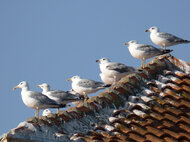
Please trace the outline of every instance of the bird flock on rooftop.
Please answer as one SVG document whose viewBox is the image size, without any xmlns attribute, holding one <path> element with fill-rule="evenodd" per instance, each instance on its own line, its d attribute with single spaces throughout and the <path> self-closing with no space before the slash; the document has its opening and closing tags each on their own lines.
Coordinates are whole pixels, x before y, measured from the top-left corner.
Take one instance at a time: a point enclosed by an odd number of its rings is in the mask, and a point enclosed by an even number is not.
<svg viewBox="0 0 190 142">
<path fill-rule="evenodd" d="M 59 116 L 59 108 L 62 108 L 68 106 L 68 103 L 72 103 L 77 106 L 81 101 L 85 101 L 88 99 L 88 95 L 96 92 L 107 87 L 113 86 L 123 77 L 129 74 L 137 72 L 141 72 L 145 66 L 145 61 L 150 58 L 172 52 L 174 50 L 166 49 L 167 47 L 179 44 L 190 43 L 190 41 L 183 39 L 168 33 L 164 33 L 160 32 L 158 27 L 152 27 L 144 32 L 150 32 L 150 38 L 153 43 L 161 47 L 162 48 L 157 48 L 151 45 L 143 44 L 139 44 L 136 40 L 132 40 L 124 44 L 128 46 L 129 51 L 133 57 L 142 60 L 142 69 L 135 69 L 134 67 L 128 66 L 122 63 L 112 62 L 107 58 L 102 58 L 95 61 L 99 63 L 100 71 L 100 77 L 103 82 L 100 82 L 87 79 L 84 79 L 79 76 L 74 76 L 66 81 L 72 81 L 71 86 L 71 90 L 67 91 L 57 90 L 51 90 L 49 84 L 45 83 L 38 85 L 37 86 L 41 88 L 42 92 L 31 91 L 27 82 L 25 81 L 20 82 L 17 86 L 12 89 L 21 88 L 21 96 L 24 103 L 27 107 L 35 109 L 36 111 L 35 117 L 38 118 L 39 116 L 39 110 L 42 109 L 44 110 L 42 114 L 44 116 L 46 116 L 53 113 L 47 108 L 57 108 L 57 112 Z"/>
</svg>

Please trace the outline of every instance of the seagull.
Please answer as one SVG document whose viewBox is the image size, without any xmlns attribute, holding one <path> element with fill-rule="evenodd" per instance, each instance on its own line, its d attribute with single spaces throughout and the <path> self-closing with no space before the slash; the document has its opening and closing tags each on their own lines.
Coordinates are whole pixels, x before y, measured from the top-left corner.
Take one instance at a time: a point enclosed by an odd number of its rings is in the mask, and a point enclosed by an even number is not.
<svg viewBox="0 0 190 142">
<path fill-rule="evenodd" d="M 42 114 L 42 116 L 47 116 L 52 114 L 51 110 L 47 109 L 45 109 Z"/>
<path fill-rule="evenodd" d="M 168 50 L 166 50 L 157 48 L 151 45 L 143 44 L 138 44 L 136 40 L 131 40 L 133 41 L 130 41 L 127 43 L 124 44 L 129 46 L 128 47 L 129 51 L 134 58 L 141 59 L 142 61 L 142 65 L 143 69 L 145 67 L 145 63 L 146 59 L 153 58 L 151 57 L 157 56 L 168 53 L 172 52 L 173 50 L 166 49 Z"/>
<path fill-rule="evenodd" d="M 107 88 L 105 87 L 110 87 L 110 85 L 104 84 L 104 83 L 91 80 L 85 79 L 80 78 L 80 76 L 74 76 L 71 78 L 66 80 L 68 81 L 72 81 L 72 89 L 76 92 L 82 95 L 84 95 L 85 99 L 89 98 L 87 96 L 87 95 L 93 93 L 97 92 L 99 90 Z"/>
<path fill-rule="evenodd" d="M 146 32 L 150 32 L 150 37 L 152 41 L 152 42 L 161 47 L 165 49 L 167 47 L 179 44 L 188 43 L 190 43 L 190 41 L 186 40 L 183 39 L 168 33 L 163 33 L 159 32 L 159 28 L 157 27 L 152 27 L 149 29 L 144 31 Z"/>
<path fill-rule="evenodd" d="M 46 96 L 55 101 L 66 106 L 66 104 L 72 102 L 82 100 L 82 96 L 79 94 L 72 94 L 71 92 L 67 91 L 67 92 L 60 90 L 50 90 L 50 86 L 46 83 L 44 83 L 40 85 L 37 85 L 38 88 L 39 86 L 42 90 L 42 94 L 46 95 Z M 58 114 L 59 112 L 59 108 L 57 108 Z"/>
<path fill-rule="evenodd" d="M 98 60 L 95 61 L 100 63 L 99 64 L 99 65 L 101 73 L 100 76 L 103 82 L 108 82 L 109 85 L 111 83 L 110 80 L 111 78 L 112 83 L 113 84 L 114 84 L 118 81 L 123 77 L 129 74 L 136 72 L 138 72 L 138 70 L 130 66 L 127 66 L 121 63 L 113 62 L 112 62 L 107 58 L 103 57 L 105 58 L 102 58 Z"/>
<path fill-rule="evenodd" d="M 39 92 L 31 91 L 29 90 L 29 86 L 27 82 L 25 81 L 20 82 L 17 86 L 12 89 L 16 90 L 17 88 L 21 88 L 21 96 L 24 103 L 27 107 L 35 109 L 36 111 L 35 117 L 38 118 L 39 118 L 39 111 L 40 109 L 53 108 L 60 108 L 65 107 L 61 104 L 60 104 L 57 102 L 51 99 Z"/>
</svg>

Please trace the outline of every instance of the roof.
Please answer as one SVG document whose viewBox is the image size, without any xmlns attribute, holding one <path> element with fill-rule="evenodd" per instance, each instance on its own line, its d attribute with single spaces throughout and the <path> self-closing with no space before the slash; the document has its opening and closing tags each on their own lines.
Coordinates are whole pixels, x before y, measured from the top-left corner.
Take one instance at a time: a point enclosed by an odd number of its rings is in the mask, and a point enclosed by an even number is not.
<svg viewBox="0 0 190 142">
<path fill-rule="evenodd" d="M 190 142 L 190 67 L 190 63 L 180 60 L 168 54 L 157 57 L 148 63 L 142 72 L 128 75 L 120 80 L 116 85 L 97 95 L 92 97 L 87 101 L 80 104 L 76 107 L 70 107 L 67 111 L 62 111 L 60 116 L 53 115 L 46 117 L 40 117 L 39 119 L 31 118 L 19 124 L 17 128 L 12 129 L 1 138 L 1 142 L 6 140 L 11 141 L 21 140 L 26 141 L 65 141 L 110 142 L 120 142 L 125 141 L 136 142 L 176 142 L 181 141 L 186 142 Z"/>
</svg>

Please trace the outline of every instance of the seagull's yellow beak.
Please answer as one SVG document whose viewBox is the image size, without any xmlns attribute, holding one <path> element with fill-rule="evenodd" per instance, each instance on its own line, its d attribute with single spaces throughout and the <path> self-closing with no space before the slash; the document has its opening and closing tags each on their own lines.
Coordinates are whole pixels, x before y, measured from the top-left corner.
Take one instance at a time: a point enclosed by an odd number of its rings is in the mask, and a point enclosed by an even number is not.
<svg viewBox="0 0 190 142">
<path fill-rule="evenodd" d="M 20 87 L 16 86 L 12 89 L 15 90 Z"/>
<path fill-rule="evenodd" d="M 70 77 L 69 79 L 66 80 L 68 81 L 72 81 Z"/>
<path fill-rule="evenodd" d="M 40 87 L 40 85 L 37 85 L 37 87 Z"/>
<path fill-rule="evenodd" d="M 130 45 L 128 43 L 124 43 L 124 45 Z"/>
</svg>

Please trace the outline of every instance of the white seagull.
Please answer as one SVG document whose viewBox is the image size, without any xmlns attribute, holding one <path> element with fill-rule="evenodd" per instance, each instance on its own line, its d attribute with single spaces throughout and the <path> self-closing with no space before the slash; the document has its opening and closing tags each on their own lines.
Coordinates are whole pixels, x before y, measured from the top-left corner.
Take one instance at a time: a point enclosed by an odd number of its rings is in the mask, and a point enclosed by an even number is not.
<svg viewBox="0 0 190 142">
<path fill-rule="evenodd" d="M 159 28 L 157 27 L 152 27 L 149 29 L 144 31 L 146 32 L 150 32 L 150 37 L 152 41 L 152 42 L 161 47 L 165 49 L 166 47 L 175 45 L 180 44 L 186 43 L 190 43 L 190 41 L 186 40 L 183 39 L 168 33 L 165 33 L 159 32 Z"/>
<path fill-rule="evenodd" d="M 21 88 L 21 96 L 24 103 L 27 107 L 35 109 L 36 111 L 35 117 L 39 118 L 39 111 L 40 109 L 53 108 L 60 108 L 65 107 L 61 104 L 60 104 L 57 102 L 51 99 L 39 92 L 31 91 L 29 89 L 28 83 L 25 81 L 20 82 L 17 86 L 12 89 L 16 90 L 17 88 Z"/>
<path fill-rule="evenodd" d="M 42 94 L 46 95 L 46 96 L 55 101 L 66 106 L 67 103 L 71 103 L 71 102 L 83 100 L 83 96 L 82 96 L 79 94 L 73 94 L 68 91 L 67 92 L 60 90 L 50 90 L 50 86 L 46 83 L 44 83 L 40 85 L 36 85 L 42 89 Z M 59 107 L 57 110 L 59 114 Z"/>
<path fill-rule="evenodd" d="M 138 72 L 138 70 L 130 66 L 127 66 L 121 63 L 113 62 L 112 62 L 107 58 L 102 58 L 98 60 L 95 61 L 100 63 L 99 64 L 99 65 L 101 73 L 100 76 L 103 82 L 110 84 L 114 84 L 118 81 L 123 77 L 129 74 L 136 72 Z"/>
<path fill-rule="evenodd" d="M 151 45 L 143 44 L 138 44 L 136 40 L 131 40 L 133 41 L 130 41 L 127 43 L 124 44 L 129 46 L 128 47 L 129 51 L 134 58 L 141 59 L 142 61 L 142 65 L 143 69 L 145 67 L 145 63 L 146 59 L 153 58 L 151 57 L 158 56 L 164 54 L 169 53 L 174 50 L 168 50 L 170 49 L 166 50 L 157 48 Z"/>
<path fill-rule="evenodd" d="M 85 99 L 89 98 L 87 96 L 87 95 L 93 93 L 97 92 L 99 90 L 103 89 L 107 87 L 110 87 L 110 85 L 104 84 L 104 83 L 91 80 L 85 79 L 80 78 L 80 76 L 74 76 L 71 78 L 66 80 L 68 81 L 72 81 L 72 89 L 76 92 L 82 95 L 84 95 Z"/>
</svg>

